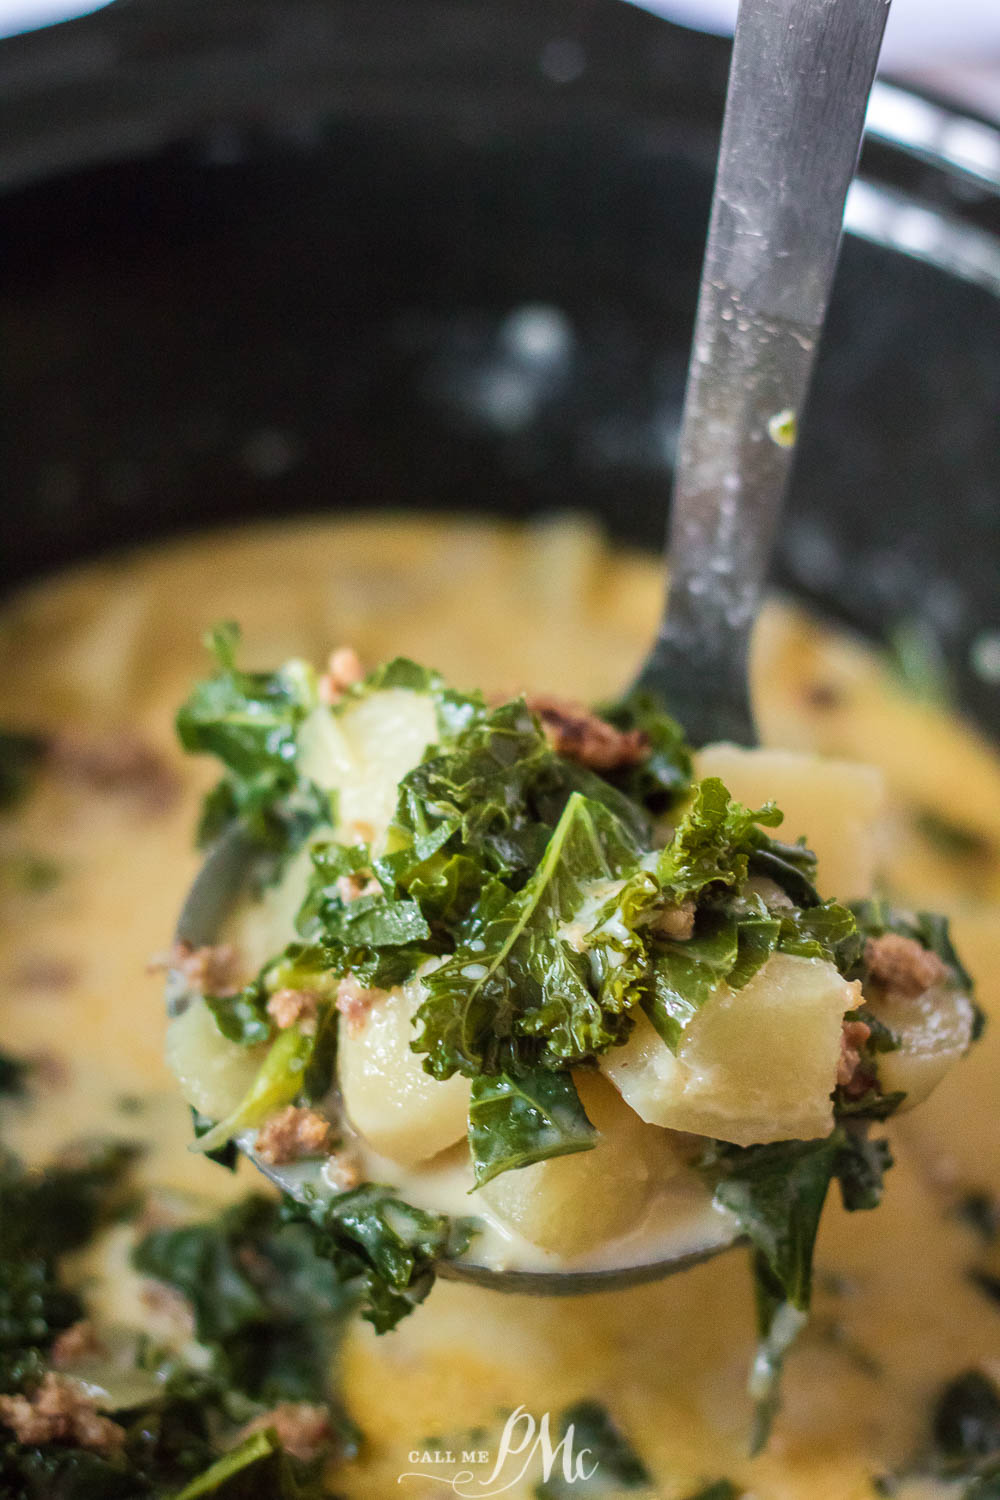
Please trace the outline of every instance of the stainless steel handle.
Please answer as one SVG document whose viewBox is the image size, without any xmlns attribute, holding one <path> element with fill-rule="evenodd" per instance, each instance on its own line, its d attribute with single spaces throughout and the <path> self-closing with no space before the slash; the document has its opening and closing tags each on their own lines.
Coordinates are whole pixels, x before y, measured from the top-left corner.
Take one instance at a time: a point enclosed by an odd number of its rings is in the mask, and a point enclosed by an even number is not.
<svg viewBox="0 0 1000 1500">
<path fill-rule="evenodd" d="M 753 744 L 755 736 L 747 682 L 748 651 L 794 450 L 794 432 L 803 407 L 834 275 L 846 195 L 856 167 L 867 106 L 888 11 L 888 0 L 741 0 L 682 423 L 669 542 L 672 576 L 666 617 L 638 683 L 664 699 L 697 744 L 719 737 Z"/>
</svg>

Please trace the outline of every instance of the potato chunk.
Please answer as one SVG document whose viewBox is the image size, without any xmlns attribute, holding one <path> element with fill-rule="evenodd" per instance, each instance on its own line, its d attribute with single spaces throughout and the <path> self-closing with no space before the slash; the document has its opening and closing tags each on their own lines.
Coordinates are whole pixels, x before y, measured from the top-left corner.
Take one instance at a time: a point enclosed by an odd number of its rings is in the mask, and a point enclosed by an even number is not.
<svg viewBox="0 0 1000 1500">
<path fill-rule="evenodd" d="M 672 1053 L 643 1015 L 628 1042 L 600 1058 L 601 1069 L 635 1111 L 647 1122 L 747 1145 L 785 1139 L 810 1139 L 828 1135 L 833 1125 L 831 1094 L 835 1085 L 843 1014 L 860 1003 L 860 984 L 846 982 L 829 962 L 778 953 L 739 991 L 722 984 L 686 1027 L 677 1054 Z"/>
<path fill-rule="evenodd" d="M 391 820 L 396 806 L 398 783 L 405 774 L 420 762 L 427 747 L 439 738 L 434 701 L 426 694 L 401 688 L 388 688 L 350 702 L 338 714 L 323 705 L 312 712 L 300 731 L 299 768 L 320 786 L 337 791 L 338 838 L 346 843 L 380 839 Z"/>
<path fill-rule="evenodd" d="M 294 920 L 305 898 L 313 871 L 310 844 L 334 836 L 343 843 L 372 842 L 379 846 L 395 810 L 399 780 L 420 761 L 427 746 L 438 738 L 434 704 L 427 694 L 397 688 L 383 690 L 349 704 L 337 715 L 328 706 L 320 706 L 308 716 L 300 731 L 299 765 L 303 774 L 336 796 L 337 827 L 317 828 L 308 844 L 290 860 L 278 883 L 264 890 L 259 900 L 239 910 L 225 933 L 241 954 L 248 972 L 256 971 L 294 936 Z"/>
<path fill-rule="evenodd" d="M 255 1080 L 268 1046 L 243 1047 L 222 1035 L 206 1002 L 199 998 L 190 1003 L 185 1011 L 168 1024 L 165 1048 L 166 1061 L 177 1078 L 183 1099 L 200 1113 L 215 1121 L 227 1117 L 239 1104 Z"/>
<path fill-rule="evenodd" d="M 470 1088 L 469 1080 L 457 1074 L 447 1081 L 436 1080 L 423 1069 L 421 1057 L 410 1050 L 412 1018 L 422 996 L 419 981 L 414 981 L 378 997 L 354 1026 L 341 1024 L 339 1048 L 339 1077 L 346 1113 L 352 1124 L 376 1152 L 406 1166 L 426 1161 L 466 1135 Z"/>
<path fill-rule="evenodd" d="M 636 1228 L 657 1186 L 682 1170 L 682 1161 L 668 1132 L 644 1123 L 597 1074 L 581 1072 L 574 1075 L 587 1115 L 601 1134 L 593 1149 L 540 1162 L 524 1168 L 505 1172 L 479 1189 L 478 1194 L 503 1221 L 534 1244 L 568 1257 L 577 1255 Z"/>
<path fill-rule="evenodd" d="M 879 1054 L 877 1061 L 879 1082 L 883 1092 L 903 1091 L 907 1096 L 899 1108 L 905 1111 L 924 1101 L 952 1066 L 968 1049 L 971 1042 L 974 1020 L 973 1006 L 967 994 L 945 984 L 936 984 L 916 995 L 893 991 L 867 1000 L 868 1007 L 900 1040 L 899 1050 Z"/>
<path fill-rule="evenodd" d="M 734 798 L 755 808 L 772 798 L 786 815 L 775 836 L 791 843 L 803 835 L 818 859 L 818 887 L 823 895 L 846 901 L 870 896 L 879 858 L 879 822 L 884 812 L 885 790 L 881 772 L 869 766 L 797 752 L 771 749 L 745 749 L 729 744 L 714 744 L 697 752 L 695 763 L 697 777 L 720 777 Z"/>
</svg>

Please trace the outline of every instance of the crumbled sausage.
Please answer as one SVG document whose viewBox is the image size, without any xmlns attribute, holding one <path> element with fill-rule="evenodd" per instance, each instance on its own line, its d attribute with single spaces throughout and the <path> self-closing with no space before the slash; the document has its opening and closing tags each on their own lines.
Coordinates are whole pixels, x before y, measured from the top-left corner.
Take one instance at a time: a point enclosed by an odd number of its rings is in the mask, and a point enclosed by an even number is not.
<svg viewBox="0 0 1000 1500">
<path fill-rule="evenodd" d="M 340 1150 L 331 1153 L 324 1165 L 323 1174 L 332 1187 L 340 1191 L 346 1191 L 358 1186 L 362 1179 L 362 1171 L 360 1162 L 356 1155 L 347 1150 Z"/>
<path fill-rule="evenodd" d="M 272 1165 L 286 1164 L 304 1157 L 324 1153 L 330 1144 L 330 1122 L 318 1111 L 311 1108 L 289 1105 L 267 1120 L 256 1137 L 255 1150 L 262 1160 Z"/>
<path fill-rule="evenodd" d="M 318 680 L 318 690 L 321 701 L 327 704 L 334 704 L 340 700 L 347 689 L 363 679 L 365 674 L 363 665 L 357 652 L 351 647 L 345 646 L 336 649 L 330 653 L 327 664 L 327 670 Z"/>
<path fill-rule="evenodd" d="M 881 936 L 868 939 L 865 946 L 865 961 L 870 975 L 890 990 L 906 996 L 916 996 L 948 978 L 949 972 L 941 958 L 914 939 L 893 933 L 886 933 Z"/>
<path fill-rule="evenodd" d="M 342 901 L 349 903 L 363 896 L 381 894 L 382 888 L 378 880 L 372 876 L 367 876 L 358 871 L 338 877 L 336 883 L 337 893 Z"/>
<path fill-rule="evenodd" d="M 181 973 L 192 988 L 203 994 L 222 996 L 235 994 L 238 990 L 238 953 L 232 944 L 204 945 L 197 948 L 186 942 L 177 942 L 165 959 L 157 957 L 150 961 L 149 970 L 167 967 L 175 969 Z"/>
<path fill-rule="evenodd" d="M 647 758 L 650 748 L 648 737 L 642 730 L 620 730 L 595 715 L 583 706 L 548 694 L 538 694 L 527 697 L 528 708 L 540 719 L 549 742 L 558 753 L 598 771 L 605 771 L 635 765 Z"/>
<path fill-rule="evenodd" d="M 78 1385 L 64 1377 L 49 1371 L 31 1396 L 15 1395 L 0 1396 L 0 1422 L 11 1428 L 20 1443 L 30 1446 L 52 1443 L 70 1443 L 108 1456 L 120 1451 L 125 1441 L 125 1431 L 121 1426 L 99 1413 L 93 1401 L 82 1393 Z"/>
<path fill-rule="evenodd" d="M 272 994 L 267 1004 L 267 1011 L 279 1029 L 286 1029 L 296 1023 L 303 1035 L 312 1036 L 316 1034 L 319 997 L 314 991 L 284 988 Z"/>
<path fill-rule="evenodd" d="M 865 1022 L 858 1020 L 844 1020 L 841 1033 L 841 1047 L 837 1070 L 836 1082 L 850 1097 L 859 1097 L 876 1081 L 872 1071 L 863 1065 L 863 1052 L 871 1034 L 871 1029 Z"/>
<path fill-rule="evenodd" d="M 90 1355 L 100 1354 L 103 1347 L 90 1320 L 84 1319 L 73 1324 L 58 1335 L 51 1346 L 49 1357 L 51 1364 L 57 1368 L 64 1368 Z"/>
<path fill-rule="evenodd" d="M 694 931 L 696 904 L 690 896 L 678 904 L 665 907 L 655 914 L 649 929 L 657 936 L 675 941 L 686 941 L 692 937 Z"/>
<path fill-rule="evenodd" d="M 335 1003 L 337 1009 L 345 1018 L 349 1034 L 356 1035 L 362 1030 L 369 1008 L 385 995 L 386 991 L 376 988 L 366 988 L 361 985 L 353 974 L 347 974 L 338 984 Z"/>
<path fill-rule="evenodd" d="M 273 1429 L 282 1448 L 294 1457 L 304 1462 L 310 1462 L 332 1444 L 333 1434 L 329 1412 L 326 1407 L 303 1402 L 283 1402 L 254 1419 L 241 1432 L 242 1439 L 263 1429 Z"/>
<path fill-rule="evenodd" d="M 149 812 L 164 812 L 175 803 L 180 793 L 181 785 L 178 775 L 157 750 L 129 729 L 98 735 L 89 735 L 79 731 L 66 731 L 57 736 L 50 749 L 50 763 L 68 779 L 99 792 L 128 794 L 136 796 Z"/>
</svg>

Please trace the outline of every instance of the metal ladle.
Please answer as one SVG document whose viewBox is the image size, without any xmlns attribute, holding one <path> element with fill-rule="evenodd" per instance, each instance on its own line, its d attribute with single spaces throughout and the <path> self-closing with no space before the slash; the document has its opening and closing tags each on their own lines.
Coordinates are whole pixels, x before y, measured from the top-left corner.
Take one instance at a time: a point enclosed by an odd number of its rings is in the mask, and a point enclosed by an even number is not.
<svg viewBox="0 0 1000 1500">
<path fill-rule="evenodd" d="M 756 741 L 748 678 L 749 643 L 761 598 L 802 410 L 827 309 L 839 247 L 846 195 L 856 167 L 867 104 L 888 11 L 888 0 L 740 0 L 679 447 L 669 541 L 670 589 L 661 627 L 636 683 L 670 707 L 696 745 L 725 738 L 747 746 Z M 575 1272 L 498 1271 L 456 1260 L 443 1264 L 442 1274 L 508 1291 L 552 1295 L 627 1287 L 675 1273 L 738 1243 L 727 1235 L 681 1255 L 625 1268 Z M 244 885 L 254 853 L 240 835 L 229 836 L 213 850 L 187 896 L 176 937 L 196 945 L 213 942 Z M 242 1147 L 255 1165 L 281 1189 L 299 1196 L 311 1170 L 306 1163 L 276 1169 L 260 1161 L 249 1143 Z"/>
</svg>

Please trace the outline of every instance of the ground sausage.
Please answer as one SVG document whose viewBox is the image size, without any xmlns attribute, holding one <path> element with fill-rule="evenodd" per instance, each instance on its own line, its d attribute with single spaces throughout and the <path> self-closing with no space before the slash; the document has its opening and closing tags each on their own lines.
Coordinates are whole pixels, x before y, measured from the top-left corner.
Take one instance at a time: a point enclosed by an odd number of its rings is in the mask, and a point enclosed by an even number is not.
<svg viewBox="0 0 1000 1500">
<path fill-rule="evenodd" d="M 336 1008 L 345 1018 L 349 1034 L 355 1036 L 362 1030 L 369 1008 L 386 994 L 385 990 L 363 987 L 353 974 L 347 974 L 339 983 L 336 995 Z"/>
<path fill-rule="evenodd" d="M 221 996 L 236 994 L 238 990 L 238 953 L 232 944 L 207 945 L 195 947 L 186 942 L 176 942 L 165 960 L 160 958 L 153 959 L 149 966 L 151 970 L 166 967 L 175 969 L 181 973 L 192 988 L 202 994 Z"/>
<path fill-rule="evenodd" d="M 836 1082 L 850 1097 L 860 1097 L 874 1082 L 874 1076 L 870 1069 L 863 1066 L 862 1060 L 865 1047 L 871 1034 L 871 1029 L 865 1022 L 858 1020 L 845 1020 L 842 1025 L 840 1054 L 837 1071 Z"/>
<path fill-rule="evenodd" d="M 538 694 L 527 697 L 528 708 L 540 719 L 547 738 L 558 753 L 598 771 L 608 771 L 638 764 L 648 757 L 650 746 L 648 738 L 642 730 L 620 730 L 594 714 L 582 705 L 547 694 Z"/>
<path fill-rule="evenodd" d="M 357 652 L 352 647 L 346 646 L 335 649 L 330 654 L 327 664 L 327 671 L 318 679 L 318 692 L 321 701 L 329 705 L 337 703 L 347 689 L 363 679 L 365 674 L 363 665 Z"/>
<path fill-rule="evenodd" d="M 306 1156 L 324 1154 L 330 1145 L 330 1123 L 318 1110 L 292 1105 L 283 1109 L 266 1121 L 256 1137 L 255 1150 L 262 1160 L 272 1165 L 286 1164 Z"/>
<path fill-rule="evenodd" d="M 91 1355 L 101 1354 L 102 1347 L 92 1323 L 85 1319 L 75 1323 L 58 1335 L 50 1348 L 49 1359 L 54 1367 L 63 1368 Z"/>
<path fill-rule="evenodd" d="M 257 1417 L 243 1429 L 241 1436 L 246 1437 L 260 1430 L 269 1429 L 274 1431 L 282 1448 L 294 1457 L 308 1463 L 331 1445 L 333 1435 L 328 1408 L 304 1402 L 283 1402 Z"/>
<path fill-rule="evenodd" d="M 29 1446 L 64 1443 L 84 1448 L 110 1456 L 122 1449 L 126 1432 L 121 1426 L 99 1413 L 93 1401 L 83 1394 L 76 1383 L 49 1371 L 31 1396 L 19 1395 L 0 1396 L 0 1422 L 12 1429 L 19 1443 Z"/>
<path fill-rule="evenodd" d="M 890 932 L 866 941 L 864 957 L 870 976 L 880 982 L 889 990 L 908 996 L 916 996 L 948 978 L 949 972 L 941 958 L 914 939 Z"/>
<path fill-rule="evenodd" d="M 268 1001 L 266 1010 L 280 1030 L 286 1029 L 296 1023 L 303 1035 L 312 1036 L 316 1034 L 319 997 L 314 991 L 284 988 L 275 992 Z"/>
</svg>

